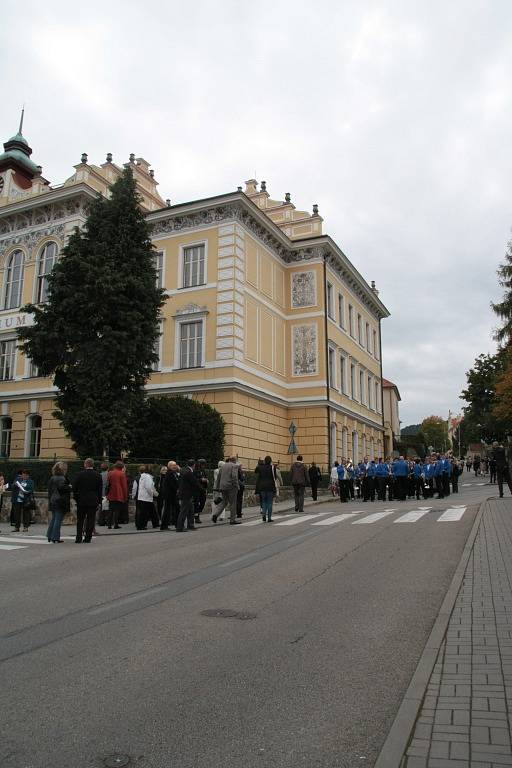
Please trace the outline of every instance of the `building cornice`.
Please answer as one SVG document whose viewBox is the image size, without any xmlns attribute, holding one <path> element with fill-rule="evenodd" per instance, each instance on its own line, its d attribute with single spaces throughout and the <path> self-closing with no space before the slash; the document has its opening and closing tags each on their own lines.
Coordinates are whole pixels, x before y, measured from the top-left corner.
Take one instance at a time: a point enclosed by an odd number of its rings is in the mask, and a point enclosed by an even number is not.
<svg viewBox="0 0 512 768">
<path fill-rule="evenodd" d="M 291 241 L 274 222 L 254 203 L 241 191 L 172 206 L 146 215 L 146 219 L 152 226 L 152 236 L 160 236 L 207 225 L 217 225 L 225 221 L 237 221 L 262 241 L 265 245 L 278 254 L 283 261 L 289 265 L 318 259 L 325 260 L 329 265 L 352 290 L 362 302 L 379 318 L 388 317 L 390 313 L 372 289 L 333 240 L 328 235 L 302 240 Z"/>
<path fill-rule="evenodd" d="M 59 187 L 38 195 L 26 197 L 19 201 L 12 202 L 0 207 L 0 219 L 10 215 L 39 207 L 43 207 L 49 204 L 66 200 L 81 194 L 94 199 L 98 196 L 99 192 L 85 183 L 81 182 L 73 185 Z"/>
</svg>

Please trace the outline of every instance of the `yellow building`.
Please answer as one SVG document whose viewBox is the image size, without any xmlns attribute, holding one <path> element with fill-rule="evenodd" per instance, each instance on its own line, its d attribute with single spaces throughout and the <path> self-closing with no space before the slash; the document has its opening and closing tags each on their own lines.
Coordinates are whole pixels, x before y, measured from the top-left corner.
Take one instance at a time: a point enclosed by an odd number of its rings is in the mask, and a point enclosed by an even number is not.
<svg viewBox="0 0 512 768">
<path fill-rule="evenodd" d="M 383 456 L 382 383 L 380 321 L 389 315 L 373 283 L 370 287 L 334 241 L 322 232 L 322 220 L 315 205 L 311 214 L 296 209 L 287 193 L 284 201 L 270 199 L 265 182 L 250 180 L 235 192 L 176 205 L 160 198 L 154 174 L 145 160 L 131 155 L 128 164 L 132 168 L 152 232 L 159 281 L 168 296 L 162 314 L 159 363 L 146 387 L 149 393 L 171 395 L 185 393 L 214 406 L 226 421 L 226 454 L 236 453 L 247 467 L 267 453 L 285 465 L 290 461 L 291 423 L 295 424 L 296 451 L 324 466 L 339 457 Z M 110 185 L 122 171 L 109 154 L 102 165 L 91 165 L 85 153 L 64 185 L 50 186 L 35 163 L 21 131 L 5 144 L 0 163 L 0 454 L 11 458 L 71 456 L 70 443 L 52 414 L 54 392 L 51 381 L 39 377 L 17 348 L 16 328 L 32 320 L 19 310 L 24 303 L 45 301 L 47 276 L 75 226 L 84 225 L 88 205 L 98 192 L 108 196 Z"/>
<path fill-rule="evenodd" d="M 383 377 L 382 381 L 383 397 L 384 435 L 384 447 L 386 456 L 392 456 L 396 445 L 400 439 L 401 433 L 399 409 L 399 404 L 401 397 L 397 385 Z"/>
</svg>

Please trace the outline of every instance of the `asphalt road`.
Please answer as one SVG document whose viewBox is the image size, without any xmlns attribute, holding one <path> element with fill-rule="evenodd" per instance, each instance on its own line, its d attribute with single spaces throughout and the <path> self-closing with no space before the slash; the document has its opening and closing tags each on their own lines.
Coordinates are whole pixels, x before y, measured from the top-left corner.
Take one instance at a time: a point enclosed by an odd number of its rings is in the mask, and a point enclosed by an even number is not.
<svg viewBox="0 0 512 768">
<path fill-rule="evenodd" d="M 460 494 L 441 501 L 323 504 L 295 524 L 296 516 L 284 517 L 272 525 L 209 526 L 198 532 L 100 536 L 90 545 L 32 543 L 24 549 L 0 550 L 0 732 L 0 767 L 5 768 L 99 768 L 106 765 L 148 768 L 296 768 L 373 766 L 418 661 L 460 557 L 481 500 L 497 493 L 495 487 L 477 485 L 465 472 Z M 438 522 L 441 512 L 457 504 L 467 507 L 459 520 Z M 433 508 L 409 522 L 396 523 L 406 512 L 429 506 Z M 359 514 L 323 526 L 316 523 L 359 510 Z M 373 522 L 358 523 L 387 508 L 396 510 Z M 205 616 L 204 611 L 240 612 L 238 616 Z"/>
</svg>

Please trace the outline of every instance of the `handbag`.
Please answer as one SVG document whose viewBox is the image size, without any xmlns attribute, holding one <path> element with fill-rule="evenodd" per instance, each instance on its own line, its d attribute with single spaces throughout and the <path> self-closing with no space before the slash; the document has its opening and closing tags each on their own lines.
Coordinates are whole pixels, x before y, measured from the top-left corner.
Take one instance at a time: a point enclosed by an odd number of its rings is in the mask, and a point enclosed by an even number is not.
<svg viewBox="0 0 512 768">
<path fill-rule="evenodd" d="M 105 495 L 102 499 L 101 506 L 101 510 L 105 512 L 105 511 L 109 511 L 109 502 L 106 496 Z"/>
</svg>

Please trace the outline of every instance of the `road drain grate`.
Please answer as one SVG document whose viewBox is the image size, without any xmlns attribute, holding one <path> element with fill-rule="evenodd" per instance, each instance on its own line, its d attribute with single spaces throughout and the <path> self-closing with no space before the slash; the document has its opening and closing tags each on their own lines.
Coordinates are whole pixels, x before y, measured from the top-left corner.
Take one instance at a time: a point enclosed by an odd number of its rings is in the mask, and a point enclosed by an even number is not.
<svg viewBox="0 0 512 768">
<path fill-rule="evenodd" d="M 209 617 L 226 618 L 233 618 L 241 620 L 246 620 L 255 619 L 258 615 L 255 613 L 243 610 L 241 611 L 237 611 L 229 609 L 208 609 L 201 612 L 201 615 Z"/>
</svg>

